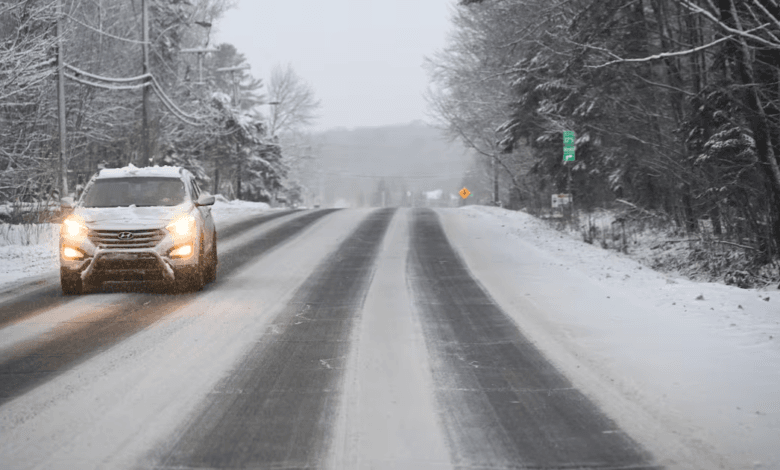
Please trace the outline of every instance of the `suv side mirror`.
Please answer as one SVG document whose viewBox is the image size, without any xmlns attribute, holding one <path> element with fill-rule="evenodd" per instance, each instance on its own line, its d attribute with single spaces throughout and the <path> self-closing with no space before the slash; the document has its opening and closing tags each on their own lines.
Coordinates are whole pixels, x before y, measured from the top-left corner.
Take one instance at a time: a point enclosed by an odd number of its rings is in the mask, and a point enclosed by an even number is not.
<svg viewBox="0 0 780 470">
<path fill-rule="evenodd" d="M 62 197 L 60 201 L 60 205 L 62 209 L 72 209 L 74 206 L 74 202 L 73 198 L 68 196 L 69 197 Z"/>
<path fill-rule="evenodd" d="M 195 204 L 198 206 L 206 206 L 213 205 L 215 202 L 215 197 L 212 195 L 201 194 Z"/>
</svg>

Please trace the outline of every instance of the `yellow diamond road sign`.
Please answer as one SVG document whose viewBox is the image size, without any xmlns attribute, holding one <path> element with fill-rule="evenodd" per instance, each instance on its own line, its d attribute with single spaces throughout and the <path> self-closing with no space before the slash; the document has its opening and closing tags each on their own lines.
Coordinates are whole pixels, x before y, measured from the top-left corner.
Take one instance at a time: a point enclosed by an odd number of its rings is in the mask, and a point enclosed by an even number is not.
<svg viewBox="0 0 780 470">
<path fill-rule="evenodd" d="M 459 193 L 463 199 L 465 199 L 471 194 L 469 190 L 468 189 L 464 187 L 459 192 Z"/>
</svg>

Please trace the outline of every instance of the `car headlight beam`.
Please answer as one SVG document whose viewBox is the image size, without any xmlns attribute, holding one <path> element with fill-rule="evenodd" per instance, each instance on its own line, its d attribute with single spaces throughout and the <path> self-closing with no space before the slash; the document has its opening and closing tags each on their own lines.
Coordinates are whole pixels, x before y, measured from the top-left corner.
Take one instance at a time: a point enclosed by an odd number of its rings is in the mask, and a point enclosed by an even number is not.
<svg viewBox="0 0 780 470">
<path fill-rule="evenodd" d="M 64 247 L 62 251 L 62 255 L 64 258 L 73 260 L 74 259 L 79 259 L 84 257 L 84 254 L 80 251 L 70 247 Z"/>
<path fill-rule="evenodd" d="M 194 217 L 188 213 L 173 220 L 166 228 L 172 235 L 177 244 L 190 239 L 195 235 L 196 229 L 196 222 Z"/>
<path fill-rule="evenodd" d="M 81 219 L 73 215 L 66 218 L 63 222 L 61 229 L 61 233 L 66 237 L 78 241 L 86 236 L 88 232 L 88 229 Z"/>
<path fill-rule="evenodd" d="M 170 256 L 173 258 L 187 258 L 193 254 L 193 247 L 190 243 L 177 248 L 171 251 Z"/>
</svg>

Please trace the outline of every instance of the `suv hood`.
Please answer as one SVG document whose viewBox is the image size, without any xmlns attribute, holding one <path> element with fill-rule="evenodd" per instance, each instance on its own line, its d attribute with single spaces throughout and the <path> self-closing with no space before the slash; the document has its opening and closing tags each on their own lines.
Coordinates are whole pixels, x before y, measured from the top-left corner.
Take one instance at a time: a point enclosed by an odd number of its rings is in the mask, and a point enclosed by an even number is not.
<svg viewBox="0 0 780 470">
<path fill-rule="evenodd" d="M 83 219 L 90 229 L 132 229 L 163 228 L 173 220 L 176 216 L 191 212 L 192 204 L 184 203 L 176 206 L 130 207 L 96 208 L 88 208 L 80 207 L 75 209 L 74 212 Z"/>
</svg>

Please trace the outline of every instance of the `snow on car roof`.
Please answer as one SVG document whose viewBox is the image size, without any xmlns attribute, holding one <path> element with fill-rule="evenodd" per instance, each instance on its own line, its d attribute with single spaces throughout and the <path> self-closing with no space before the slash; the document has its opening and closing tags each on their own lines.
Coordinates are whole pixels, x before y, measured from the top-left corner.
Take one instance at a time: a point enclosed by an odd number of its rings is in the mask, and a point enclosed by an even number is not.
<svg viewBox="0 0 780 470">
<path fill-rule="evenodd" d="M 131 164 L 122 168 L 106 169 L 102 169 L 99 174 L 98 178 L 115 178 L 141 176 L 162 177 L 172 177 L 179 178 L 181 175 L 181 168 L 172 166 L 159 166 L 138 168 Z"/>
</svg>

